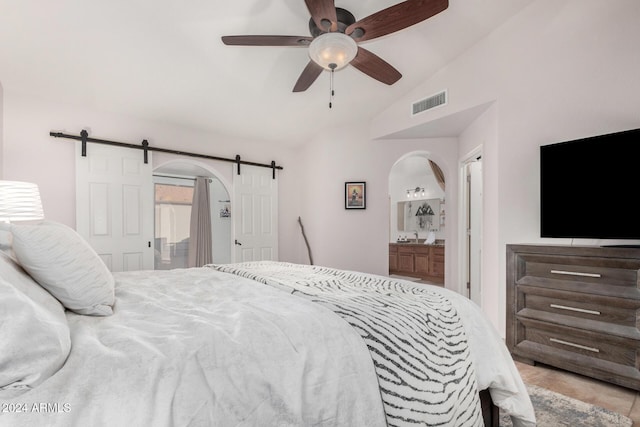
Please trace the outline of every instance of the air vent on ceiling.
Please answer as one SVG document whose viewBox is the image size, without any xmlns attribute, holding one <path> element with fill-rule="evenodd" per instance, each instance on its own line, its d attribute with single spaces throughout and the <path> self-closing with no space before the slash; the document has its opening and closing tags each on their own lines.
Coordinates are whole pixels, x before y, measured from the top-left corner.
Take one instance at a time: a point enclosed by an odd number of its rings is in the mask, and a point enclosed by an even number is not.
<svg viewBox="0 0 640 427">
<path fill-rule="evenodd" d="M 442 91 L 412 104 L 412 115 L 415 115 L 442 105 L 445 105 L 447 102 L 447 90 Z"/>
</svg>

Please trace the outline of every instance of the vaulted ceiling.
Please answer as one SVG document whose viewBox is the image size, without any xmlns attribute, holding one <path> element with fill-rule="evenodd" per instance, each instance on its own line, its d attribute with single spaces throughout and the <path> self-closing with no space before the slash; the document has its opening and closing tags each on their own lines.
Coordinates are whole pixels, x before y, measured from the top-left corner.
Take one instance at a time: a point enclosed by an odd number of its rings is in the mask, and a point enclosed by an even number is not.
<svg viewBox="0 0 640 427">
<path fill-rule="evenodd" d="M 309 12 L 303 0 L 238 0 L 234 1 L 176 0 L 0 0 L 0 81 L 6 93 L 23 94 L 103 111 L 110 111 L 249 139 L 277 141 L 291 145 L 308 141 L 324 129 L 356 121 L 366 122 L 534 0 L 451 0 L 447 10 L 419 24 L 360 45 L 392 64 L 404 76 L 391 87 L 376 81 L 351 66 L 336 72 L 334 78 L 335 96 L 329 109 L 330 74 L 325 71 L 307 91 L 293 94 L 292 88 L 309 60 L 305 47 L 260 47 L 224 46 L 220 36 L 252 34 L 309 36 Z M 393 0 L 336 0 L 336 5 L 348 10 L 359 19 L 397 3 Z"/>
</svg>

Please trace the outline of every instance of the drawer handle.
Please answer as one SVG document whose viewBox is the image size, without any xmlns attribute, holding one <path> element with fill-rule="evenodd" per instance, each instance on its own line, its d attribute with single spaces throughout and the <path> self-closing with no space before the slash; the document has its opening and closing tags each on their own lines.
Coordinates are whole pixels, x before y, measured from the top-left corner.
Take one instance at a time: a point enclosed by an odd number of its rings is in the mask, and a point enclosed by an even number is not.
<svg viewBox="0 0 640 427">
<path fill-rule="evenodd" d="M 575 307 L 566 306 L 555 304 L 550 304 L 550 307 L 553 308 L 572 311 L 589 314 L 597 315 L 601 315 L 601 312 L 593 310 L 584 309 Z"/>
<path fill-rule="evenodd" d="M 576 272 L 572 271 L 556 270 L 551 270 L 551 274 L 568 275 L 574 276 L 591 277 L 598 278 L 602 277 L 601 274 L 594 273 Z"/>
<path fill-rule="evenodd" d="M 585 346 L 578 344 L 569 342 L 554 338 L 552 338 L 548 339 L 552 342 L 569 346 L 589 351 L 596 353 L 599 353 L 600 350 L 597 348 Z"/>
</svg>

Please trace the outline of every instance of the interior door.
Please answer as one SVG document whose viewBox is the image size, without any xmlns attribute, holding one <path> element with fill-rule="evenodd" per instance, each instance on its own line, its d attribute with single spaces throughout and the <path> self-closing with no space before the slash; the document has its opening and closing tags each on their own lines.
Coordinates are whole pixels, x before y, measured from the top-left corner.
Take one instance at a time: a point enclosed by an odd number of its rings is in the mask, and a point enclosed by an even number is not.
<svg viewBox="0 0 640 427">
<path fill-rule="evenodd" d="M 76 142 L 76 229 L 96 251 L 111 271 L 124 271 L 152 269 L 154 264 L 153 233 L 154 216 L 151 153 L 149 153 L 149 164 L 143 162 L 143 153 L 139 150 L 99 144 L 90 144 L 87 148 L 87 157 L 81 157 L 81 142 Z"/>
<path fill-rule="evenodd" d="M 241 165 L 241 172 L 239 176 L 234 170 L 232 216 L 234 220 L 235 262 L 267 260 L 278 260 L 278 214 L 277 209 L 278 203 L 277 180 L 272 178 L 272 169 L 247 165 Z"/>
<path fill-rule="evenodd" d="M 479 157 L 477 160 L 472 162 L 467 165 L 468 180 L 467 179 L 468 203 L 467 210 L 468 222 L 467 241 L 468 253 L 468 280 L 469 298 L 480 306 L 481 304 L 481 257 L 482 237 L 481 233 L 482 215 L 482 162 Z"/>
</svg>

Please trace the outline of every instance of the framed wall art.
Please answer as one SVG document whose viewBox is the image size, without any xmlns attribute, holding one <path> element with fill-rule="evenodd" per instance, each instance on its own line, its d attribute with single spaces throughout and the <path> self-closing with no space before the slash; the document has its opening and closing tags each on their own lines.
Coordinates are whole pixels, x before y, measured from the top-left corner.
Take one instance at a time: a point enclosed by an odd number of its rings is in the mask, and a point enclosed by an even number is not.
<svg viewBox="0 0 640 427">
<path fill-rule="evenodd" d="M 366 182 L 345 182 L 345 209 L 366 209 Z"/>
</svg>

